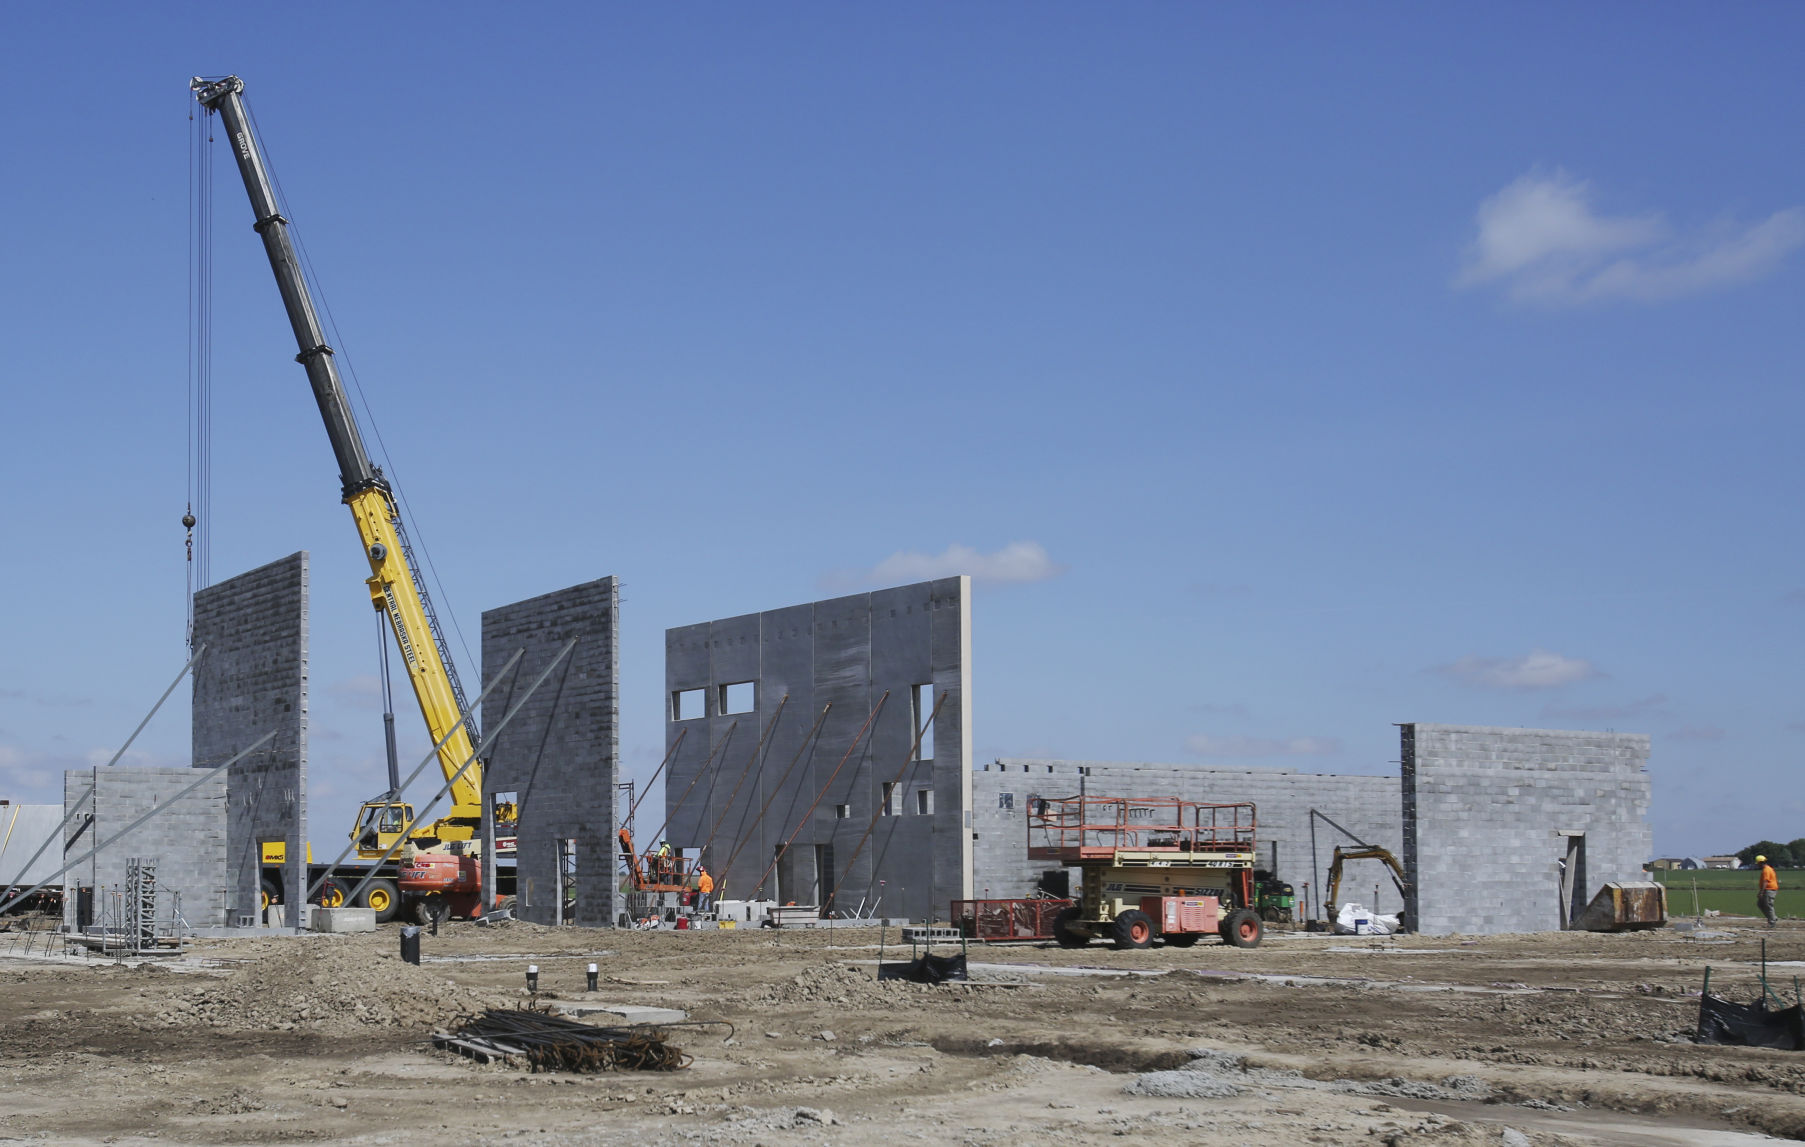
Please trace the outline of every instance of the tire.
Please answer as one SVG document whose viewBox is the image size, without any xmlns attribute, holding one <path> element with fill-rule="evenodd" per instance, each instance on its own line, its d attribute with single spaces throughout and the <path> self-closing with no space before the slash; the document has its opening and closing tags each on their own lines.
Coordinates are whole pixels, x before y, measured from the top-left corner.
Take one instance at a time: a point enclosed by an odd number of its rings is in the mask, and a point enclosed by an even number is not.
<svg viewBox="0 0 1805 1147">
<path fill-rule="evenodd" d="M 1195 945 L 1200 938 L 1199 933 L 1179 933 L 1166 935 L 1163 940 L 1167 946 L 1181 948 L 1189 948 Z"/>
<path fill-rule="evenodd" d="M 1283 914 L 1279 908 L 1269 907 L 1260 910 L 1260 916 L 1263 921 L 1267 923 L 1277 923 L 1281 922 Z"/>
<path fill-rule="evenodd" d="M 395 882 L 385 878 L 374 878 L 367 884 L 357 906 L 373 909 L 376 922 L 380 924 L 390 922 L 400 913 L 400 896 Z"/>
<path fill-rule="evenodd" d="M 497 906 L 498 910 L 514 911 L 517 906 L 517 897 L 511 894 L 501 898 Z"/>
<path fill-rule="evenodd" d="M 1258 914 L 1249 909 L 1239 909 L 1229 915 L 1222 930 L 1225 943 L 1240 948 L 1251 948 L 1258 947 L 1263 936 L 1263 923 Z"/>
<path fill-rule="evenodd" d="M 275 882 L 268 879 L 262 879 L 260 886 L 260 919 L 270 906 L 281 902 L 281 889 Z"/>
<path fill-rule="evenodd" d="M 347 888 L 335 878 L 328 877 L 321 884 L 313 901 L 316 905 L 327 908 L 337 908 L 345 906 L 347 898 Z"/>
<path fill-rule="evenodd" d="M 1111 926 L 1111 938 L 1117 950 L 1142 949 L 1149 947 L 1155 935 L 1153 920 L 1146 913 L 1136 909 L 1129 909 L 1118 915 Z"/>
<path fill-rule="evenodd" d="M 1082 948 L 1088 945 L 1092 937 L 1086 932 L 1081 931 L 1073 926 L 1081 914 L 1080 909 L 1076 904 L 1061 910 L 1055 917 L 1052 927 L 1053 936 L 1059 947 L 1071 949 Z"/>
<path fill-rule="evenodd" d="M 411 906 L 411 915 L 415 923 L 422 925 L 430 925 L 435 914 L 442 918 L 448 915 L 448 909 L 443 895 L 439 893 L 430 893 L 414 901 Z"/>
</svg>

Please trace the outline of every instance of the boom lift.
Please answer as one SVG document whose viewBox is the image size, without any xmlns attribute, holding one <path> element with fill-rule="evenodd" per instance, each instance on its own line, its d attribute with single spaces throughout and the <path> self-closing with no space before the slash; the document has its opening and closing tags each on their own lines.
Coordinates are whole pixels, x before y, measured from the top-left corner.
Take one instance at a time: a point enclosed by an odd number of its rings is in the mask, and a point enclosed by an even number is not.
<svg viewBox="0 0 1805 1147">
<path fill-rule="evenodd" d="M 1054 939 L 1061 947 L 1083 947 L 1098 935 L 1110 938 L 1118 949 L 1148 947 L 1157 936 L 1173 947 L 1189 947 L 1208 932 L 1237 947 L 1257 947 L 1264 929 L 1254 905 L 1255 807 L 1252 803 L 1214 804 L 1185 801 L 1175 797 L 1138 799 L 1081 796 L 1061 799 L 1035 798 L 1027 815 L 1028 857 L 1080 868 L 1083 880 L 1078 901 L 1060 912 L 1053 922 Z"/>
<path fill-rule="evenodd" d="M 479 761 L 452 780 L 473 757 L 476 730 L 472 721 L 459 722 L 468 707 L 439 624 L 421 579 L 388 480 L 369 458 L 305 279 L 242 99 L 243 83 L 236 75 L 217 80 L 195 77 L 190 86 L 201 107 L 222 120 L 255 215 L 254 228 L 260 235 L 299 348 L 296 360 L 304 367 L 339 467 L 342 500 L 351 510 L 371 573 L 366 582 L 373 606 L 387 618 L 443 772 L 451 787 L 452 809 L 429 825 L 415 825 L 412 806 L 400 800 L 392 769 L 390 790 L 364 803 L 351 834 L 361 858 L 381 858 L 405 834 L 399 890 L 404 902 L 455 890 L 452 911 L 480 910 L 480 889 L 475 885 L 482 807 L 482 766 Z M 440 874 L 430 866 L 410 866 L 420 853 L 439 854 L 456 851 L 457 888 L 440 888 Z"/>
</svg>

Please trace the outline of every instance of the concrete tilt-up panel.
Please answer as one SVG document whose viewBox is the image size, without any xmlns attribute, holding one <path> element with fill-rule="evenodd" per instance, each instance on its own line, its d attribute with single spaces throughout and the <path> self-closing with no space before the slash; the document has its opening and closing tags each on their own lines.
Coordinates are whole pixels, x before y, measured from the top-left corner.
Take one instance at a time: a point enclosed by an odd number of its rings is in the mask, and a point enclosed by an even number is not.
<svg viewBox="0 0 1805 1147">
<path fill-rule="evenodd" d="M 206 647 L 193 669 L 192 747 L 194 767 L 212 767 L 226 761 L 274 729 L 276 739 L 227 770 L 227 838 L 231 910 L 234 915 L 258 913 L 262 842 L 284 842 L 290 863 L 284 868 L 282 893 L 288 927 L 299 927 L 305 891 L 307 689 L 308 685 L 308 553 L 302 551 L 196 592 L 194 599 L 193 645 Z"/>
<path fill-rule="evenodd" d="M 838 913 L 881 905 L 882 914 L 945 919 L 950 901 L 970 897 L 972 885 L 969 578 L 958 576 L 667 630 L 667 749 L 682 740 L 668 770 L 662 816 L 639 815 L 642 848 L 655 845 L 660 820 L 672 846 L 700 850 L 723 895 L 820 904 L 831 896 Z M 921 752 L 910 752 L 917 732 L 937 703 L 941 706 Z"/>
<path fill-rule="evenodd" d="M 484 727 L 496 728 L 571 637 L 578 643 L 487 748 L 485 794 L 514 793 L 519 807 L 517 842 L 517 913 L 523 919 L 548 925 L 559 918 L 559 841 L 575 841 L 576 899 L 563 921 L 589 927 L 613 926 L 618 912 L 615 874 L 616 788 L 618 777 L 618 581 L 607 577 L 483 612 L 482 651 L 485 686 L 493 681 L 516 651 L 525 649 L 519 665 L 483 705 Z"/>
</svg>

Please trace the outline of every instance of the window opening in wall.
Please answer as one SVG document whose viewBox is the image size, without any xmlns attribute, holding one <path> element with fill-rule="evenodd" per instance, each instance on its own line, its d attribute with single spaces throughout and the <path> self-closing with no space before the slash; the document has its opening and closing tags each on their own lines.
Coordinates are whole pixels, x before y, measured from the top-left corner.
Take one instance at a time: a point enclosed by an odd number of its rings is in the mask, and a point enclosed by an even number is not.
<svg viewBox="0 0 1805 1147">
<path fill-rule="evenodd" d="M 674 690 L 671 695 L 671 720 L 678 721 L 699 718 L 706 715 L 705 706 L 706 691 L 702 689 Z"/>
<path fill-rule="evenodd" d="M 1015 806 L 1015 794 L 1011 792 L 1002 792 L 998 794 L 998 806 L 999 810 L 1013 810 Z"/>
<path fill-rule="evenodd" d="M 920 730 L 925 722 L 934 711 L 934 686 L 930 683 L 913 686 L 913 720 L 915 729 Z M 934 732 L 933 723 L 929 722 L 923 736 L 915 759 L 925 761 L 934 759 Z"/>
<path fill-rule="evenodd" d="M 756 707 L 756 686 L 752 681 L 719 685 L 718 713 L 722 715 L 746 713 L 753 712 Z"/>
<path fill-rule="evenodd" d="M 836 819 L 848 819 L 851 815 L 851 804 L 839 804 L 835 806 Z"/>
<path fill-rule="evenodd" d="M 898 792 L 901 787 L 900 782 L 884 782 L 882 788 L 882 816 L 892 816 L 899 815 L 898 802 Z"/>
<path fill-rule="evenodd" d="M 934 812 L 933 790 L 924 788 L 917 790 L 916 795 L 917 813 L 921 815 L 928 815 Z"/>
</svg>

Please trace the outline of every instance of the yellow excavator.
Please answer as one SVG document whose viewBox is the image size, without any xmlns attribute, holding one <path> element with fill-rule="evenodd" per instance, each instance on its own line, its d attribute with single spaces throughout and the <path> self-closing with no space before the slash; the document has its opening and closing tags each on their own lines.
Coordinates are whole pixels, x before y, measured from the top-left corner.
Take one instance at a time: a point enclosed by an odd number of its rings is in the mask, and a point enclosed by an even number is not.
<svg viewBox="0 0 1805 1147">
<path fill-rule="evenodd" d="M 390 790 L 363 804 L 351 833 L 360 858 L 374 861 L 389 855 L 400 837 L 408 838 L 395 882 L 383 871 L 365 893 L 369 907 L 398 894 L 403 904 L 446 891 L 437 874 L 409 881 L 407 859 L 455 849 L 459 887 L 451 910 L 466 913 L 481 899 L 472 871 L 479 871 L 483 778 L 481 761 L 463 768 L 475 756 L 476 730 L 472 721 L 459 721 L 469 709 L 441 628 L 418 570 L 389 481 L 370 461 L 314 304 L 242 98 L 244 85 L 237 76 L 212 80 L 196 77 L 190 87 L 203 110 L 220 117 L 254 211 L 254 228 L 261 238 L 300 351 L 295 358 L 304 367 L 338 464 L 343 502 L 350 508 L 371 573 L 365 582 L 374 608 L 386 616 L 445 778 L 451 783 L 451 810 L 428 825 L 414 824 L 414 808 L 400 799 L 391 722 L 389 733 Z M 322 885 L 322 898 L 334 893 Z"/>
<path fill-rule="evenodd" d="M 1347 850 L 1339 845 L 1334 848 L 1331 864 L 1328 870 L 1324 903 L 1327 919 L 1332 922 L 1336 919 L 1339 887 L 1342 879 L 1344 863 L 1351 860 L 1375 859 L 1380 861 L 1387 867 L 1402 900 L 1407 903 L 1410 886 L 1402 864 L 1390 850 L 1377 846 L 1364 846 Z"/>
</svg>

